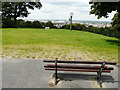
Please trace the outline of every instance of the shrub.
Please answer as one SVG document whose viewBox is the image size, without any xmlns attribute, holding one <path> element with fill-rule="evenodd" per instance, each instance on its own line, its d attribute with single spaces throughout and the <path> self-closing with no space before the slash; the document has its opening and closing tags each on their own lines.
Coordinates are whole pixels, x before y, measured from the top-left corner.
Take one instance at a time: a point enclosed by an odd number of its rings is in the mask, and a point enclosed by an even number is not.
<svg viewBox="0 0 120 90">
<path fill-rule="evenodd" d="M 25 28 L 26 26 L 26 22 L 24 20 L 20 19 L 18 21 L 17 19 L 16 26 L 16 27 L 20 28 L 18 27 L 22 28 Z"/>
<path fill-rule="evenodd" d="M 31 28 L 32 22 L 30 21 L 26 21 L 26 26 L 27 28 Z"/>
<path fill-rule="evenodd" d="M 45 27 L 56 28 L 52 22 L 50 21 L 46 22 L 44 25 Z"/>
<path fill-rule="evenodd" d="M 31 25 L 32 28 L 43 28 L 43 24 L 38 21 L 33 21 Z"/>
<path fill-rule="evenodd" d="M 15 24 L 13 19 L 12 21 L 12 19 L 8 17 L 9 18 L 2 18 L 2 27 L 5 28 L 14 28 L 15 26 L 14 27 Z"/>
<path fill-rule="evenodd" d="M 74 23 L 73 25 L 72 23 L 72 28 L 73 30 L 86 31 L 90 32 L 104 35 L 112 37 L 116 37 L 119 38 L 120 37 L 120 33 L 117 29 L 116 31 L 114 27 L 104 27 L 106 28 L 100 27 L 102 28 L 95 27 L 91 25 L 87 27 L 84 25 L 78 23 Z M 70 29 L 70 24 L 66 25 L 64 25 L 60 28 L 63 29 Z M 118 28 L 119 28 L 119 27 L 118 26 Z"/>
<path fill-rule="evenodd" d="M 85 25 L 77 24 L 79 23 L 75 23 L 73 24 L 72 25 L 72 30 L 73 30 L 86 31 L 86 29 L 87 29 Z M 60 28 L 63 29 L 70 29 L 70 24 L 66 24 L 68 25 L 64 25 Z"/>
</svg>

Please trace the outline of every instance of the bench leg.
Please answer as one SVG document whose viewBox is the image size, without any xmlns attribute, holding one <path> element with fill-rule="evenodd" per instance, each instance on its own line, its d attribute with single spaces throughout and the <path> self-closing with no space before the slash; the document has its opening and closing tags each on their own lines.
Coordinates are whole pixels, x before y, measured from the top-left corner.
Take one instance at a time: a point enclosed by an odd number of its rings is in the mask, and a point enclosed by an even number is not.
<svg viewBox="0 0 120 90">
<path fill-rule="evenodd" d="M 97 71 L 97 79 L 98 83 L 102 89 L 102 83 L 100 81 L 101 75 L 105 65 L 105 62 L 102 63 L 104 64 L 102 64 L 100 69 L 98 73 Z"/>
<path fill-rule="evenodd" d="M 57 85 L 57 70 L 55 70 L 55 85 Z"/>
<path fill-rule="evenodd" d="M 101 89 L 102 87 L 102 82 L 100 81 L 100 77 L 97 77 L 97 81 L 100 87 Z"/>
<path fill-rule="evenodd" d="M 97 80 L 100 80 L 101 76 L 103 70 L 105 65 L 105 60 L 102 64 L 100 69 L 98 73 L 97 71 Z"/>
<path fill-rule="evenodd" d="M 55 85 L 57 85 L 57 77 L 58 79 L 57 74 L 57 58 L 55 61 Z"/>
<path fill-rule="evenodd" d="M 101 72 L 97 72 L 97 80 L 100 80 L 101 76 Z"/>
</svg>

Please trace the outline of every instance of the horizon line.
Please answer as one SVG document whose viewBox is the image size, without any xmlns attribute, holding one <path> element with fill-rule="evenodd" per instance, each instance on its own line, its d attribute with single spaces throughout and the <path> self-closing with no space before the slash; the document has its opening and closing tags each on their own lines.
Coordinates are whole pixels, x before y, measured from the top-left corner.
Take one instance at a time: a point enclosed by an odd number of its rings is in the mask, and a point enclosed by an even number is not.
<svg viewBox="0 0 120 90">
<path fill-rule="evenodd" d="M 70 20 L 64 19 L 27 19 L 21 18 L 24 20 L 61 20 L 68 21 Z M 101 21 L 103 21 L 106 22 L 104 21 L 111 22 L 113 21 L 109 20 L 74 20 L 73 18 L 73 21 L 99 21 L 97 22 Z M 21 19 L 20 17 L 19 19 Z"/>
</svg>

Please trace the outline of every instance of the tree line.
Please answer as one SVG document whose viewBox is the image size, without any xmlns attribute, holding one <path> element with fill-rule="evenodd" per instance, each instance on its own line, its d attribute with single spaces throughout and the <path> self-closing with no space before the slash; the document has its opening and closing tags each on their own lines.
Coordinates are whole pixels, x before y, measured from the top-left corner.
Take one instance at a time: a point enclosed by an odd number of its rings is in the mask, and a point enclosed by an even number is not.
<svg viewBox="0 0 120 90">
<path fill-rule="evenodd" d="M 38 21 L 39 20 L 33 21 L 26 21 L 21 19 L 17 20 L 16 21 L 15 23 L 14 20 L 13 20 L 10 18 L 5 18 L 7 19 L 3 19 L 2 22 L 3 22 L 2 25 L 3 28 L 46 28 L 44 27 L 56 28 L 56 26 L 54 26 L 54 24 L 50 21 L 49 21 L 45 23 Z M 16 25 L 15 26 L 15 24 L 16 24 Z"/>
<path fill-rule="evenodd" d="M 120 38 L 119 35 L 120 37 L 120 32 L 114 28 L 112 27 L 107 27 L 103 28 L 105 27 L 102 27 L 98 28 L 100 27 L 95 27 L 91 25 L 87 27 L 86 26 L 82 24 L 81 24 L 76 23 L 72 24 L 72 30 L 83 31 L 95 33 L 100 34 L 107 36 Z M 63 29 L 70 29 L 70 24 L 66 25 L 64 25 L 60 28 Z"/>
</svg>

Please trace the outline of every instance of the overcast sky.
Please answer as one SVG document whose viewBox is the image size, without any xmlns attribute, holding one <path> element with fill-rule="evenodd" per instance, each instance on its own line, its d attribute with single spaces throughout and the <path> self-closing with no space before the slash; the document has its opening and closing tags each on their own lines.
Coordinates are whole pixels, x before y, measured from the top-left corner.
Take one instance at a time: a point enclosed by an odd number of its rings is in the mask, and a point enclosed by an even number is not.
<svg viewBox="0 0 120 90">
<path fill-rule="evenodd" d="M 94 14 L 92 15 L 89 14 L 90 10 L 89 0 L 41 0 L 41 2 L 43 6 L 40 10 L 36 9 L 34 10 L 29 10 L 29 11 L 31 14 L 26 18 L 24 19 L 39 19 L 37 20 L 42 19 L 63 19 L 68 20 L 70 15 L 70 11 L 71 12 L 75 13 L 73 15 L 73 20 L 98 20 L 97 18 Z M 114 12 L 110 14 L 109 13 L 109 18 L 105 19 L 107 18 L 103 18 L 99 19 L 99 21 L 111 21 L 112 18 L 115 12 Z"/>
</svg>

